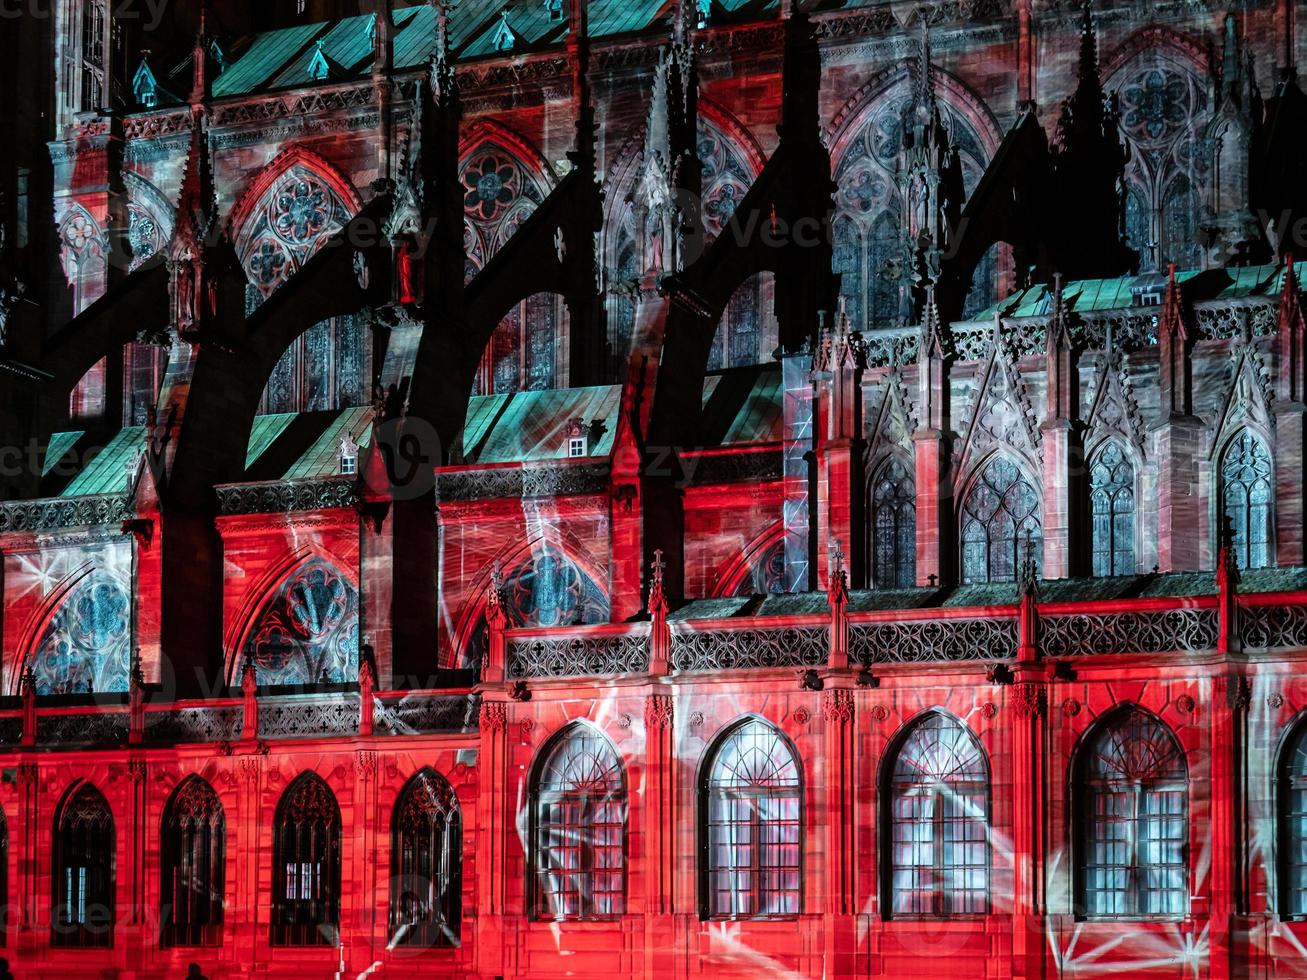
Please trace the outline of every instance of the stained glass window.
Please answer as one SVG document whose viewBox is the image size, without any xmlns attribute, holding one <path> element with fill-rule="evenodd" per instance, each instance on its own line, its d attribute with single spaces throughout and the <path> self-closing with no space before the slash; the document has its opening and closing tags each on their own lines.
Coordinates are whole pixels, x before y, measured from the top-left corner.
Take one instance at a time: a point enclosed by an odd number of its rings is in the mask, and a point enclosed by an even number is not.
<svg viewBox="0 0 1307 980">
<path fill-rule="evenodd" d="M 591 625 L 609 622 L 610 606 L 606 591 L 570 557 L 553 547 L 544 547 L 516 561 L 503 572 L 501 593 L 510 627 L 581 625 Z M 462 667 L 478 667 L 485 655 L 487 639 L 485 620 L 483 615 L 468 637 L 460 658 Z"/>
<path fill-rule="evenodd" d="M 768 361 L 779 342 L 779 329 L 774 316 L 774 277 L 769 273 L 762 273 L 747 280 L 735 291 L 715 332 L 708 363 L 709 371 L 760 364 Z"/>
<path fill-rule="evenodd" d="M 1134 544 L 1135 528 L 1135 501 L 1133 468 L 1118 444 L 1111 441 L 1096 454 L 1090 469 L 1092 532 L 1092 562 L 1094 576 L 1130 575 L 1136 572 Z"/>
<path fill-rule="evenodd" d="M 915 494 L 915 480 L 899 460 L 891 458 L 880 467 L 873 480 L 871 506 L 872 557 L 873 563 L 872 573 L 874 586 L 881 589 L 910 588 L 916 585 Z"/>
<path fill-rule="evenodd" d="M 225 857 L 225 817 L 222 805 L 209 783 L 197 776 L 191 776 L 177 788 L 165 811 L 160 838 L 162 861 L 161 904 L 161 944 L 165 946 L 202 946 L 219 944 L 222 935 Z"/>
<path fill-rule="evenodd" d="M 359 317 L 350 314 L 318 323 L 293 341 L 275 365 L 266 384 L 259 411 L 265 414 L 336 410 L 364 405 L 364 378 L 367 368 L 366 336 Z"/>
<path fill-rule="evenodd" d="M 706 765 L 700 803 L 705 836 L 701 887 L 703 914 L 710 919 L 748 919 L 793 917 L 799 915 L 801 900 L 801 782 L 797 758 L 783 735 L 768 723 L 752 717 L 732 727 L 715 743 Z"/>
<path fill-rule="evenodd" d="M 734 595 L 738 596 L 782 594 L 787 591 L 785 540 L 781 538 L 773 543 L 759 556 L 735 588 Z"/>
<path fill-rule="evenodd" d="M 544 750 L 534 782 L 532 867 L 530 905 L 536 918 L 557 920 L 604 918 L 623 914 L 625 891 L 627 799 L 624 770 L 613 745 L 601 733 L 587 724 L 573 724 L 558 734 Z"/>
<path fill-rule="evenodd" d="M 1164 268 L 1169 261 L 1187 269 L 1201 264 L 1202 251 L 1197 239 L 1199 202 L 1187 175 L 1206 176 L 1208 154 L 1202 147 L 1202 119 L 1207 107 L 1207 86 L 1192 65 L 1155 50 L 1122 66 L 1106 84 L 1118 102 L 1121 128 L 1130 154 L 1126 169 L 1126 243 L 1139 252 L 1143 269 Z"/>
<path fill-rule="evenodd" d="M 962 575 L 964 584 L 1015 581 L 1022 562 L 1029 554 L 1038 565 L 1042 560 L 1042 536 L 1039 495 L 1015 463 L 1003 456 L 996 456 L 986 465 L 965 499 L 961 522 L 962 552 Z"/>
<path fill-rule="evenodd" d="M 131 599 L 123 587 L 106 575 L 92 574 L 72 589 L 51 620 L 31 658 L 37 694 L 125 692 L 128 688 L 131 650 Z"/>
<path fill-rule="evenodd" d="M 289 576 L 266 605 L 250 634 L 244 654 L 254 662 L 259 685 L 304 685 L 348 682 L 358 678 L 359 605 L 357 589 L 334 567 L 319 559 L 310 559 Z"/>
<path fill-rule="evenodd" d="M 286 167 L 243 217 L 235 238 L 235 248 L 249 279 L 265 299 L 308 261 L 350 221 L 353 202 L 346 201 L 327 178 L 302 162 L 296 162 Z"/>
<path fill-rule="evenodd" d="M 1234 555 L 1241 569 L 1265 568 L 1271 561 L 1271 504 L 1273 499 L 1271 461 L 1265 443 L 1254 433 L 1244 430 L 1233 439 L 1224 452 L 1220 469 L 1222 514 L 1233 534 Z"/>
<path fill-rule="evenodd" d="M 556 376 L 556 353 L 565 336 L 568 319 L 565 304 L 560 296 L 538 292 L 513 307 L 493 332 L 474 380 L 472 395 L 493 394 L 507 394 L 525 390 L 544 390 L 565 385 L 566 378 Z"/>
<path fill-rule="evenodd" d="M 898 180 L 899 157 L 904 147 L 903 115 L 914 101 L 910 83 L 906 79 L 878 97 L 853 124 L 848 138 L 843 138 L 833 172 L 838 187 L 834 226 L 836 272 L 842 273 L 841 289 L 856 330 L 901 326 L 908 313 L 905 294 L 909 283 L 904 244 L 903 202 Z M 941 122 L 958 149 L 964 192 L 970 196 L 985 168 L 988 154 L 968 118 L 945 101 L 940 103 Z M 991 304 L 996 289 L 997 252 L 990 252 L 977 266 L 966 308 L 968 313 Z"/>
<path fill-rule="evenodd" d="M 393 816 L 390 922 L 392 943 L 421 946 L 454 945 L 458 944 L 461 903 L 461 814 L 454 791 L 444 777 L 430 769 L 423 769 L 410 780 L 396 803 Z"/>
<path fill-rule="evenodd" d="M 764 273 L 749 278 L 737 288 L 729 301 L 716 330 L 708 366 L 710 371 L 762 363 L 769 359 L 778 342 L 779 334 L 774 315 L 774 287 L 772 274 Z M 705 247 L 717 238 L 727 226 L 756 176 L 752 163 L 737 141 L 712 121 L 700 119 L 697 150 L 702 166 L 702 219 Z M 684 258 L 687 263 L 698 257 L 688 253 Z"/>
<path fill-rule="evenodd" d="M 1278 842 L 1279 853 L 1280 909 L 1282 917 L 1299 917 L 1307 915 L 1307 725 L 1300 725 L 1283 750 L 1280 763 L 1278 796 L 1280 808 Z"/>
<path fill-rule="evenodd" d="M 95 787 L 85 782 L 72 791 L 60 809 L 56 821 L 53 892 L 54 904 L 52 945 L 68 947 L 110 947 L 113 943 L 115 896 L 115 838 L 113 817 L 107 801 Z"/>
<path fill-rule="evenodd" d="M 273 899 L 271 941 L 273 945 L 336 945 L 340 911 L 341 852 L 341 817 L 335 797 L 322 779 L 312 773 L 303 773 L 288 787 L 279 803 L 275 817 L 273 851 Z"/>
<path fill-rule="evenodd" d="M 545 199 L 550 187 L 540 169 L 526 165 L 518 155 L 492 140 L 483 141 L 464 158 L 460 166 L 465 212 L 464 236 L 467 258 L 465 277 L 469 281 L 513 235 Z M 566 366 L 558 362 L 557 351 L 566 350 L 567 310 L 560 296 L 536 293 L 512 308 L 496 328 L 488 344 L 475 379 L 472 395 L 511 393 L 522 390 L 542 390 L 566 384 Z"/>
<path fill-rule="evenodd" d="M 124 407 L 123 413 L 124 423 L 128 425 L 144 425 L 147 421 L 149 409 L 157 404 L 167 362 L 167 351 L 161 346 L 143 343 L 130 343 L 124 346 L 124 383 L 123 387 Z"/>
<path fill-rule="evenodd" d="M 1094 732 L 1078 754 L 1076 770 L 1076 800 L 1071 808 L 1079 854 L 1074 865 L 1079 870 L 1078 903 L 1080 913 L 1087 917 L 1166 917 L 1184 915 L 1188 908 L 1188 802 L 1187 769 L 1184 754 L 1172 732 L 1153 716 L 1132 707 L 1115 712 Z"/>
<path fill-rule="evenodd" d="M 960 722 L 936 710 L 914 721 L 899 746 L 890 775 L 883 826 L 887 827 L 889 859 L 887 904 L 894 916 L 922 916 L 979 915 L 988 912 L 989 847 L 988 842 L 989 786 L 988 765 L 981 745 Z"/>
</svg>

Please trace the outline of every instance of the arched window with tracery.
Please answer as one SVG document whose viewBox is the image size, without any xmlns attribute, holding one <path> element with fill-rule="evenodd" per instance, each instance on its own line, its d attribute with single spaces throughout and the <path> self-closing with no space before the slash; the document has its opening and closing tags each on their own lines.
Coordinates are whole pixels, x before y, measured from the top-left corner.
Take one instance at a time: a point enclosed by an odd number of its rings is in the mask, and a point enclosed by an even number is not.
<svg viewBox="0 0 1307 980">
<path fill-rule="evenodd" d="M 82 783 L 70 792 L 56 816 L 54 860 L 52 945 L 79 948 L 112 946 L 115 914 L 115 834 L 112 813 L 103 795 L 90 783 Z"/>
<path fill-rule="evenodd" d="M 265 604 L 246 641 L 243 656 L 254 663 L 259 685 L 303 685 L 351 682 L 358 677 L 359 603 L 357 588 L 338 569 L 323 560 L 315 558 L 304 563 L 291 573 Z"/>
<path fill-rule="evenodd" d="M 900 460 L 890 457 L 876 472 L 872 482 L 870 528 L 872 539 L 868 553 L 872 556 L 872 578 L 874 586 L 881 589 L 910 588 L 916 585 L 916 562 L 915 479 Z"/>
<path fill-rule="evenodd" d="M 1139 253 L 1143 268 L 1164 268 L 1171 262 L 1182 268 L 1201 268 L 1202 250 L 1197 232 L 1202 216 L 1199 197 L 1189 177 L 1207 178 L 1210 165 L 1202 145 L 1204 116 L 1207 111 L 1207 83 L 1190 58 L 1171 46 L 1153 45 L 1114 71 L 1106 86 L 1118 102 L 1121 128 L 1130 152 L 1126 172 L 1126 233 L 1128 245 Z"/>
<path fill-rule="evenodd" d="M 1131 575 L 1136 572 L 1135 549 L 1135 498 L 1134 469 L 1117 442 L 1109 442 L 1094 456 L 1090 469 L 1090 489 L 1092 532 L 1092 569 L 1095 576 Z"/>
<path fill-rule="evenodd" d="M 774 312 L 775 292 L 774 275 L 760 272 L 741 283 L 729 300 L 714 334 L 708 369 L 713 371 L 768 362 L 779 341 L 779 330 Z M 751 156 L 735 137 L 711 118 L 700 116 L 697 151 L 702 165 L 702 220 L 705 248 L 721 234 L 742 202 L 757 175 Z M 693 261 L 696 256 L 686 255 L 685 262 Z"/>
<path fill-rule="evenodd" d="M 1150 714 L 1130 706 L 1113 713 L 1092 732 L 1077 753 L 1072 817 L 1076 852 L 1078 914 L 1088 918 L 1181 916 L 1188 911 L 1188 798 L 1187 767 L 1183 751 L 1171 730 Z"/>
<path fill-rule="evenodd" d="M 607 591 L 578 563 L 561 550 L 546 544 L 520 557 L 503 571 L 500 590 L 510 627 L 592 625 L 608 622 L 611 613 Z M 486 635 L 484 614 L 470 633 L 462 658 L 464 667 L 478 667 L 485 654 Z"/>
<path fill-rule="evenodd" d="M 392 943 L 425 947 L 458 945 L 461 904 L 461 814 L 456 795 L 446 779 L 431 769 L 423 769 L 412 777 L 397 800 L 393 814 L 390 931 Z"/>
<path fill-rule="evenodd" d="M 1038 568 L 1042 560 L 1042 532 L 1039 495 L 1016 464 L 1005 456 L 996 456 L 986 464 L 964 500 L 961 520 L 962 576 L 964 584 L 1015 581 L 1022 562 L 1028 557 L 1033 558 Z"/>
<path fill-rule="evenodd" d="M 126 589 L 114 579 L 102 573 L 91 573 L 70 591 L 46 627 L 29 661 L 39 695 L 78 693 L 115 693 L 127 691 L 131 656 L 131 599 Z"/>
<path fill-rule="evenodd" d="M 785 548 L 785 541 L 783 537 L 777 539 L 757 554 L 732 591 L 732 595 L 741 597 L 755 595 L 784 594 L 787 590 L 787 576 Z"/>
<path fill-rule="evenodd" d="M 288 787 L 278 805 L 274 821 L 271 943 L 275 945 L 308 946 L 337 944 L 339 929 L 341 868 L 341 818 L 336 799 L 322 779 L 313 773 L 303 773 Z"/>
<path fill-rule="evenodd" d="M 317 254 L 324 245 L 343 230 L 359 207 L 358 195 L 342 179 L 325 173 L 326 164 L 296 157 L 293 149 L 291 158 L 273 164 L 274 176 L 258 179 L 233 216 L 236 232 L 235 249 L 248 278 L 247 307 L 251 312 Z M 295 339 L 276 364 L 268 380 L 259 409 L 264 414 L 331 410 L 363 405 L 371 395 L 365 386 L 367 371 L 364 327 L 359 316 L 349 315 L 323 320 Z"/>
<path fill-rule="evenodd" d="M 787 739 L 769 723 L 751 717 L 731 727 L 717 740 L 706 761 L 700 791 L 702 834 L 700 887 L 702 915 L 710 919 L 756 919 L 796 917 L 801 911 L 802 827 L 801 774 L 796 754 Z"/>
<path fill-rule="evenodd" d="M 1299 918 L 1307 916 L 1307 724 L 1300 722 L 1281 750 L 1278 771 L 1277 802 L 1278 898 L 1280 915 L 1284 918 Z"/>
<path fill-rule="evenodd" d="M 904 301 L 908 274 L 904 245 L 904 206 L 898 180 L 899 159 L 904 147 L 904 115 L 915 104 L 911 83 L 906 77 L 890 87 L 857 116 L 837 142 L 834 178 L 838 186 L 834 224 L 836 272 L 841 273 L 841 291 L 855 329 L 864 330 L 902 325 L 909 312 Z M 941 122 L 957 149 L 965 194 L 970 197 L 986 167 L 990 155 L 971 120 L 945 99 L 939 99 Z M 976 267 L 965 311 L 969 314 L 993 303 L 998 273 L 998 250 L 990 250 Z"/>
<path fill-rule="evenodd" d="M 989 904 L 989 771 L 985 752 L 975 737 L 961 722 L 939 711 L 931 711 L 914 721 L 902 736 L 888 769 L 881 821 L 888 860 L 885 865 L 885 904 L 894 917 L 939 917 L 986 914 Z"/>
<path fill-rule="evenodd" d="M 223 925 L 226 842 L 224 809 L 211 785 L 199 776 L 190 776 L 178 787 L 165 809 L 160 836 L 162 863 L 161 899 L 161 944 L 168 947 L 217 945 L 221 942 Z"/>
<path fill-rule="evenodd" d="M 519 154 L 494 139 L 484 139 L 465 155 L 459 167 L 465 206 L 464 236 L 467 259 L 464 275 L 468 281 L 495 255 L 547 197 L 551 187 L 541 167 L 528 165 Z M 473 395 L 500 394 L 560 387 L 566 384 L 566 366 L 556 356 L 567 330 L 567 309 L 560 295 L 534 294 L 513 307 L 496 328 L 484 354 L 472 390 Z"/>
<path fill-rule="evenodd" d="M 620 915 L 625 911 L 627 802 L 625 770 L 612 743 L 590 724 L 574 723 L 555 736 L 543 750 L 532 784 L 529 906 L 535 918 L 553 920 L 602 919 Z"/>
<path fill-rule="evenodd" d="M 1231 533 L 1235 557 L 1241 569 L 1263 568 L 1271 564 L 1272 512 L 1273 491 L 1271 458 L 1264 441 L 1250 430 L 1243 430 L 1235 436 L 1224 450 L 1220 467 L 1221 489 L 1221 514 Z"/>
</svg>

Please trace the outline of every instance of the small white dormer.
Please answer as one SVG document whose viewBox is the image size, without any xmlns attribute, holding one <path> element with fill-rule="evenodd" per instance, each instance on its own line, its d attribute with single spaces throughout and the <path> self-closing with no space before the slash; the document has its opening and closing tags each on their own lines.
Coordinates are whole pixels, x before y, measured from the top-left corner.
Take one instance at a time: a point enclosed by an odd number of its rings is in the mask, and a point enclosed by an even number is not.
<svg viewBox="0 0 1307 980">
<path fill-rule="evenodd" d="M 575 418 L 569 421 L 567 428 L 567 458 L 579 458 L 588 456 L 590 452 L 588 431 L 582 418 Z"/>
<path fill-rule="evenodd" d="M 339 470 L 341 475 L 350 476 L 356 475 L 358 471 L 358 456 L 359 446 L 348 433 L 341 439 L 339 459 Z"/>
</svg>

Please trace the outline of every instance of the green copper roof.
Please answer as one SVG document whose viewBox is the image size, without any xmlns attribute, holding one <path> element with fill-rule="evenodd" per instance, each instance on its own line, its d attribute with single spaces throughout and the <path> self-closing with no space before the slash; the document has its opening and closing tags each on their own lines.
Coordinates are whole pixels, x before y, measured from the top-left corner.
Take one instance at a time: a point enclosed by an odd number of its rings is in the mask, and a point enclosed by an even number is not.
<svg viewBox="0 0 1307 980">
<path fill-rule="evenodd" d="M 144 450 L 144 426 L 132 426 L 120 430 L 99 453 L 95 454 L 61 492 L 60 496 L 69 497 L 127 492 L 132 474 L 128 469 L 128 463 Z"/>
<path fill-rule="evenodd" d="M 1262 265 L 1227 269 L 1178 271 L 1175 276 L 1189 302 L 1205 302 L 1239 299 L 1258 296 L 1275 297 L 1282 290 L 1284 271 L 1282 266 Z M 1064 284 L 1063 296 L 1069 310 L 1087 312 L 1130 308 L 1136 305 L 1133 289 L 1138 286 L 1159 284 L 1157 275 L 1117 277 L 1113 279 L 1073 280 Z M 1046 284 L 1040 284 L 1017 292 L 972 317 L 971 322 L 990 320 L 997 314 L 1014 318 L 1046 315 L 1052 311 L 1052 288 Z"/>
<path fill-rule="evenodd" d="M 463 446 L 465 460 L 477 463 L 501 463 L 538 461 L 567 458 L 567 427 L 570 420 L 580 418 L 588 427 L 599 424 L 590 430 L 594 442 L 588 455 L 601 458 L 611 453 L 616 429 L 621 393 L 620 387 L 615 385 L 580 388 L 519 392 L 509 396 L 475 396 L 470 400 Z"/>
<path fill-rule="evenodd" d="M 308 449 L 285 472 L 282 479 L 291 480 L 319 479 L 339 475 L 340 471 L 340 450 L 342 442 L 347 434 L 359 447 L 365 447 L 370 443 L 372 412 L 371 408 L 356 407 L 340 411 L 323 429 L 321 433 Z"/>
<path fill-rule="evenodd" d="M 80 438 L 84 435 L 84 431 L 72 431 L 53 434 L 47 447 L 46 455 L 43 461 L 43 476 L 49 476 L 56 465 L 60 463 L 66 453 L 74 447 Z"/>
<path fill-rule="evenodd" d="M 776 442 L 782 438 L 782 382 L 779 364 L 772 364 L 730 369 L 708 375 L 704 383 L 703 443 L 710 446 Z"/>
<path fill-rule="evenodd" d="M 232 65 L 213 84 L 213 95 L 220 98 L 366 77 L 371 72 L 373 44 L 371 15 L 359 15 L 337 21 L 293 26 L 257 35 Z M 465 60 L 488 56 L 523 54 L 564 44 L 568 31 L 565 3 L 559 7 L 564 17 L 553 14 L 544 0 L 511 3 L 504 0 L 463 0 L 449 12 L 449 42 L 456 59 Z M 589 34 L 595 39 L 664 29 L 668 7 L 666 0 L 592 0 L 589 6 Z M 436 42 L 436 18 L 434 8 L 423 5 L 396 11 L 393 16 L 393 63 L 399 71 L 418 68 L 428 63 Z M 716 0 L 714 7 L 719 14 L 753 17 L 773 15 L 777 0 Z M 335 69 L 324 79 L 312 77 L 309 68 L 320 43 L 324 59 Z M 512 45 L 505 51 L 495 42 L 506 31 Z"/>
</svg>

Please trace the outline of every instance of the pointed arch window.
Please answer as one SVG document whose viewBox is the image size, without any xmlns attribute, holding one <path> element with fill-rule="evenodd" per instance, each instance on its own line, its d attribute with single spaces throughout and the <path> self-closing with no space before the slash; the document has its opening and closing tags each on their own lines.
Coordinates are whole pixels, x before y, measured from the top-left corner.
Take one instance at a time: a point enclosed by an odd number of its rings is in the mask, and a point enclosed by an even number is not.
<svg viewBox="0 0 1307 980">
<path fill-rule="evenodd" d="M 1282 751 L 1279 764 L 1277 797 L 1279 806 L 1277 842 L 1278 851 L 1279 905 L 1281 917 L 1300 918 L 1307 916 L 1307 724 L 1300 723 Z"/>
<path fill-rule="evenodd" d="M 559 733 L 543 751 L 533 784 L 531 869 L 529 903 L 535 918 L 567 921 L 616 917 L 625 911 L 627 799 L 625 772 L 615 748 L 601 732 L 585 724 L 573 724 Z"/>
<path fill-rule="evenodd" d="M 721 736 L 709 755 L 700 792 L 702 831 L 701 913 L 709 919 L 755 919 L 796 917 L 801 911 L 801 776 L 795 752 L 779 730 L 762 720 L 750 718 L 734 726 Z"/>
<path fill-rule="evenodd" d="M 712 372 L 761 364 L 768 360 L 779 343 L 779 328 L 774 315 L 775 282 L 772 273 L 760 273 L 744 281 L 732 295 L 717 327 L 709 353 L 708 370 Z"/>
<path fill-rule="evenodd" d="M 1039 567 L 1042 560 L 1042 533 L 1039 495 L 1017 465 L 1005 457 L 996 455 L 983 469 L 964 501 L 961 524 L 963 584 L 1015 581 L 1022 561 L 1031 556 Z"/>
<path fill-rule="evenodd" d="M 936 710 L 913 722 L 899 744 L 888 775 L 882 820 L 888 856 L 885 901 L 893 916 L 932 917 L 985 914 L 988 910 L 989 880 L 989 771 L 984 751 L 974 736 L 958 721 Z"/>
<path fill-rule="evenodd" d="M 869 551 L 873 559 L 873 581 L 876 588 L 883 589 L 910 588 L 916 585 L 916 561 L 915 479 L 898 459 L 890 458 L 877 471 L 872 488 L 872 544 Z"/>
<path fill-rule="evenodd" d="M 905 242 L 910 236 L 906 219 L 912 208 L 906 200 L 897 162 L 913 137 L 904 122 L 911 119 L 917 103 L 911 83 L 906 77 L 878 95 L 854 121 L 846 135 L 839 138 L 833 175 L 837 185 L 834 222 L 837 271 L 842 274 L 841 289 L 856 330 L 902 326 L 910 313 L 911 269 L 907 268 Z M 956 153 L 960 183 L 955 195 L 964 200 L 974 189 L 986 167 L 989 154 L 969 114 L 941 98 L 938 105 L 940 123 Z M 968 310 L 992 303 L 997 273 L 996 255 L 991 253 L 983 257 L 974 272 Z"/>
<path fill-rule="evenodd" d="M 1095 455 L 1090 469 L 1092 532 L 1092 563 L 1094 576 L 1132 575 L 1136 571 L 1135 548 L 1135 512 L 1134 469 L 1117 442 L 1110 442 Z"/>
<path fill-rule="evenodd" d="M 259 685 L 305 685 L 348 682 L 357 679 L 359 610 L 358 590 L 337 568 L 315 557 L 297 568 L 279 588 L 265 607 L 246 641 L 245 656 L 255 664 Z"/>
<path fill-rule="evenodd" d="M 504 246 L 545 200 L 551 189 L 540 167 L 526 164 L 519 154 L 492 139 L 484 139 L 460 162 L 460 177 L 465 204 L 464 241 L 466 253 L 465 279 L 469 281 Z M 509 394 L 519 391 L 549 389 L 566 384 L 567 368 L 565 357 L 569 319 L 567 307 L 559 295 L 538 292 L 514 304 L 495 329 L 477 368 L 472 395 Z"/>
<path fill-rule="evenodd" d="M 78 948 L 111 947 L 113 943 L 115 896 L 115 834 L 112 813 L 103 795 L 92 785 L 84 783 L 70 793 L 56 819 L 53 892 L 55 901 L 51 945 Z"/>
<path fill-rule="evenodd" d="M 273 873 L 272 944 L 293 946 L 336 945 L 339 927 L 341 866 L 341 819 L 336 799 L 322 779 L 311 773 L 304 773 L 289 786 L 278 805 L 274 826 Z"/>
<path fill-rule="evenodd" d="M 221 942 L 224 902 L 225 845 L 225 813 L 220 801 L 210 784 L 193 775 L 179 786 L 166 808 L 161 829 L 162 878 L 161 887 L 161 944 L 168 947 L 217 945 Z"/>
<path fill-rule="evenodd" d="M 52 618 L 30 660 L 38 694 L 97 693 L 125 692 L 128 687 L 131 644 L 131 599 L 127 592 L 116 580 L 94 572 L 73 588 Z"/>
<path fill-rule="evenodd" d="M 1076 801 L 1072 811 L 1078 855 L 1074 867 L 1080 869 L 1077 893 L 1078 912 L 1086 918 L 1128 918 L 1173 917 L 1185 914 L 1188 907 L 1188 800 L 1187 767 L 1182 749 L 1172 732 L 1156 718 L 1136 708 L 1126 708 L 1107 718 L 1079 750 L 1075 772 Z"/>
<path fill-rule="evenodd" d="M 444 777 L 430 769 L 423 769 L 410 780 L 396 803 L 393 816 L 390 927 L 391 943 L 426 947 L 458 945 L 461 904 L 461 815 L 455 792 Z"/>
<path fill-rule="evenodd" d="M 1265 442 L 1251 431 L 1243 430 L 1230 443 L 1223 454 L 1220 468 L 1222 514 L 1232 531 L 1235 556 L 1241 569 L 1263 568 L 1271 564 L 1271 505 L 1273 500 L 1271 460 Z"/>
</svg>

